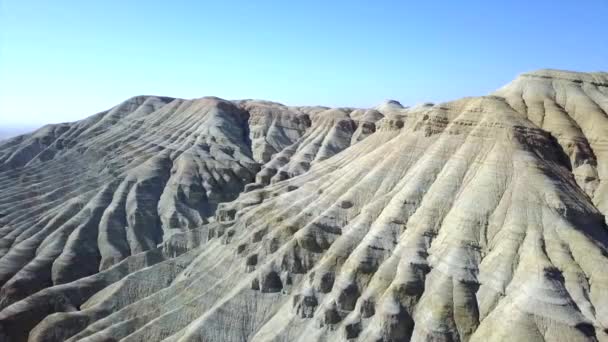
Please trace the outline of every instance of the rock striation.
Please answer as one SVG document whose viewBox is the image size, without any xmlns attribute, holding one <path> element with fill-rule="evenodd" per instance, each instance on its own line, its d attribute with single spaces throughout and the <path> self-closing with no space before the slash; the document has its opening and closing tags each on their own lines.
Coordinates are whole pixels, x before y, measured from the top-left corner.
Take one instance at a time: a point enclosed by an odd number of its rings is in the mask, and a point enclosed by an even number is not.
<svg viewBox="0 0 608 342">
<path fill-rule="evenodd" d="M 277 103 L 254 100 L 228 101 L 211 97 L 189 100 L 140 95 L 82 121 L 45 127 L 0 143 L 0 341 L 169 341 L 485 341 L 489 340 L 574 341 L 608 341 L 608 181 L 608 74 L 542 70 L 523 74 L 491 95 L 406 108 L 392 99 L 370 109 L 285 106 Z"/>
</svg>

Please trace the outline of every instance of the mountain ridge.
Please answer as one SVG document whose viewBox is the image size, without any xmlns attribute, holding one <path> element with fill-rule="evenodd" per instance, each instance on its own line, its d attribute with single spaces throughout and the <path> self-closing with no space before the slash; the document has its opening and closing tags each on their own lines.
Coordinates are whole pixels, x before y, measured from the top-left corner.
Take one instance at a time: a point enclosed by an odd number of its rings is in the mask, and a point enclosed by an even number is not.
<svg viewBox="0 0 608 342">
<path fill-rule="evenodd" d="M 605 340 L 608 323 L 608 234 L 606 230 L 608 153 L 608 73 L 577 73 L 543 69 L 522 75 L 490 95 L 408 107 L 390 99 L 370 109 L 289 106 L 262 100 L 225 100 L 211 96 L 192 100 L 140 95 L 82 121 L 49 126 L 0 144 L 0 341 L 130 341 L 405 340 Z"/>
</svg>

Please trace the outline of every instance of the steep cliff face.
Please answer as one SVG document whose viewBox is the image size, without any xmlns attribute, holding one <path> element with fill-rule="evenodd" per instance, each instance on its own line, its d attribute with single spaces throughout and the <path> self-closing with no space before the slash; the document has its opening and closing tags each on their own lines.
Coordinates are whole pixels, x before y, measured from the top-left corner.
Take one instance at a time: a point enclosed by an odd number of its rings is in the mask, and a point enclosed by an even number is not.
<svg viewBox="0 0 608 342">
<path fill-rule="evenodd" d="M 491 95 L 409 108 L 390 100 L 372 109 L 292 107 L 261 100 L 226 101 L 215 97 L 187 100 L 147 96 L 132 98 L 110 110 L 75 123 L 48 126 L 0 145 L 0 341 L 177 341 L 452 340 L 457 341 L 514 340 L 606 340 L 608 324 L 608 232 L 606 228 L 607 201 L 608 75 L 543 70 L 523 75 Z"/>
</svg>

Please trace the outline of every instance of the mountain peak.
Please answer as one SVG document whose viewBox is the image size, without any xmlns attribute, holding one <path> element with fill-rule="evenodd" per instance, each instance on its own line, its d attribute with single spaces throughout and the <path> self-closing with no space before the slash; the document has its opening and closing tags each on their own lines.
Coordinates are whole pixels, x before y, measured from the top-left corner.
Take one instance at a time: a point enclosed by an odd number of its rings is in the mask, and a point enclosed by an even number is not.
<svg viewBox="0 0 608 342">
<path fill-rule="evenodd" d="M 564 70 L 552 69 L 540 69 L 530 72 L 522 73 L 518 78 L 534 77 L 576 82 L 597 83 L 608 87 L 608 73 L 604 72 L 577 72 Z"/>
</svg>

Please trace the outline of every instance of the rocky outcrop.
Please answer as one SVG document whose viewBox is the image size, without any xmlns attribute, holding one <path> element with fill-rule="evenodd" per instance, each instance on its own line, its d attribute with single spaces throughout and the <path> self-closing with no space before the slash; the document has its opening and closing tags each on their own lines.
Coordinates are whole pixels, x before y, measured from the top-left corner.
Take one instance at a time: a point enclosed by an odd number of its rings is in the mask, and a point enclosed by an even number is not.
<svg viewBox="0 0 608 342">
<path fill-rule="evenodd" d="M 608 75 L 543 70 L 523 75 L 491 95 L 409 107 L 389 100 L 372 109 L 292 107 L 265 101 L 227 101 L 215 98 L 187 100 L 147 96 L 133 98 L 114 108 L 78 122 L 46 127 L 0 144 L 0 341 L 202 341 L 449 340 L 458 341 L 519 340 L 591 341 L 608 339 L 608 232 L 605 219 L 604 144 L 608 105 Z"/>
</svg>

